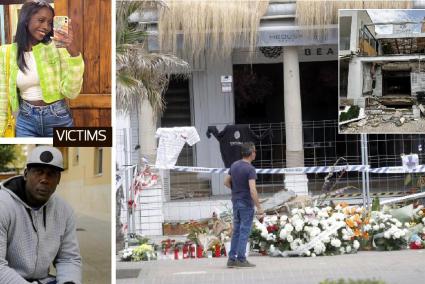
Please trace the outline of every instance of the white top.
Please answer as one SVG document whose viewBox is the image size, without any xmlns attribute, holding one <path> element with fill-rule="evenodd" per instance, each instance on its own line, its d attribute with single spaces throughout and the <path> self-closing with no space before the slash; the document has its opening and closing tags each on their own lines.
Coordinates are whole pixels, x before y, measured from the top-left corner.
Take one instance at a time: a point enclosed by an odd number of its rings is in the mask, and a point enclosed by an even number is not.
<svg viewBox="0 0 425 284">
<path fill-rule="evenodd" d="M 33 52 L 25 52 L 24 55 L 25 61 L 27 66 L 26 73 L 23 73 L 19 68 L 17 75 L 17 86 L 20 91 L 20 95 L 23 100 L 30 101 L 43 100 L 41 87 L 40 84 L 40 80 L 37 71 L 36 64 Z"/>
<path fill-rule="evenodd" d="M 174 167 L 177 161 L 179 155 L 185 143 L 187 143 L 191 146 L 200 141 L 200 138 L 197 132 L 195 127 L 174 127 L 172 128 L 158 128 L 156 133 L 156 137 L 159 138 L 159 144 L 157 150 L 157 157 L 155 167 L 157 168 L 168 169 Z"/>
</svg>

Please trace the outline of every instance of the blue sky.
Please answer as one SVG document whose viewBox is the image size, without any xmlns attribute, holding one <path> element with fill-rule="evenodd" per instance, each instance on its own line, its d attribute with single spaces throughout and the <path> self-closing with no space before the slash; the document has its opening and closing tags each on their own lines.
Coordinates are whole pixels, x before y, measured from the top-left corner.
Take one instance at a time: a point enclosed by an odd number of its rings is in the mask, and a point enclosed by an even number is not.
<svg viewBox="0 0 425 284">
<path fill-rule="evenodd" d="M 425 10 L 400 10 L 382 9 L 384 10 L 376 9 L 367 10 L 367 11 L 371 18 L 374 23 L 380 23 L 403 22 L 420 22 L 424 20 L 425 14 Z M 384 34 L 388 34 L 392 33 L 393 29 L 393 25 L 377 25 L 375 27 L 377 33 Z M 413 26 L 414 32 L 420 32 L 420 23 Z"/>
</svg>

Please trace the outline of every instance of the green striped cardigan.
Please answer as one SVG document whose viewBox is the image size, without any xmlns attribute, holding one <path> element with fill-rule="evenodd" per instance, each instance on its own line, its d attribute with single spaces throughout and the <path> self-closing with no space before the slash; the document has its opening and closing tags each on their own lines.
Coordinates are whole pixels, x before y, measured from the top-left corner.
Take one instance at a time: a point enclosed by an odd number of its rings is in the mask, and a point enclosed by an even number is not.
<svg viewBox="0 0 425 284">
<path fill-rule="evenodd" d="M 47 44 L 40 43 L 32 47 L 35 59 L 41 87 L 43 99 L 46 103 L 51 103 L 66 98 L 72 99 L 77 97 L 80 93 L 83 81 L 84 67 L 84 62 L 82 56 L 72 57 L 65 48 L 57 48 L 53 43 Z M 7 114 L 6 72 L 5 68 L 6 62 L 6 52 L 8 45 L 0 46 L 0 134 L 5 125 Z M 17 45 L 15 43 L 11 45 L 10 56 L 10 69 L 9 92 L 13 111 L 17 111 L 19 107 L 19 99 L 16 84 L 16 80 L 18 71 L 17 58 Z"/>
</svg>

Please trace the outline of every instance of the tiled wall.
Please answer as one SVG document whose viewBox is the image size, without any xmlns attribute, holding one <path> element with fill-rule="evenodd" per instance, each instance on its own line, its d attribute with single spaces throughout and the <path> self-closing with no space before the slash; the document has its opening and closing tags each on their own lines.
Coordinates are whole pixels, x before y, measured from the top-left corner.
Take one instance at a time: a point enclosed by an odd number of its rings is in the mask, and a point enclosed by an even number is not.
<svg viewBox="0 0 425 284">
<path fill-rule="evenodd" d="M 226 207 L 231 209 L 231 204 L 230 197 L 220 200 L 191 201 L 182 201 L 168 202 L 163 204 L 163 215 L 165 221 L 182 221 L 197 220 L 205 218 L 210 218 L 214 212 L 219 213 L 227 210 Z"/>
</svg>

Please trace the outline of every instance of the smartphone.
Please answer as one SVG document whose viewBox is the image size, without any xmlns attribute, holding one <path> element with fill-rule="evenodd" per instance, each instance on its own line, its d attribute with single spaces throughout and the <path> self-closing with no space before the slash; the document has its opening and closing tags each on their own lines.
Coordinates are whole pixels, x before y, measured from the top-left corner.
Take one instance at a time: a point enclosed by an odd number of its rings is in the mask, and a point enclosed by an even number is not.
<svg viewBox="0 0 425 284">
<path fill-rule="evenodd" d="M 55 16 L 53 20 L 53 28 L 54 32 L 58 30 L 60 30 L 63 32 L 68 33 L 69 22 L 69 18 L 66 16 Z M 56 46 L 59 47 L 63 47 L 60 43 L 56 42 Z"/>
</svg>

